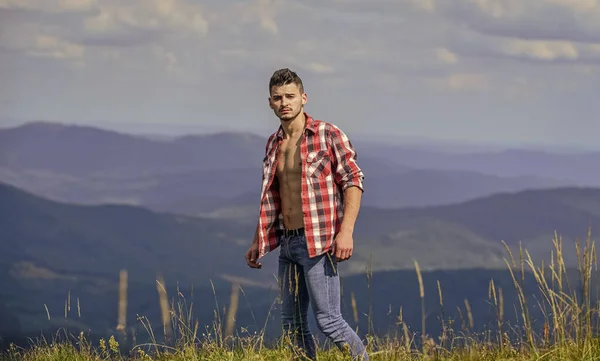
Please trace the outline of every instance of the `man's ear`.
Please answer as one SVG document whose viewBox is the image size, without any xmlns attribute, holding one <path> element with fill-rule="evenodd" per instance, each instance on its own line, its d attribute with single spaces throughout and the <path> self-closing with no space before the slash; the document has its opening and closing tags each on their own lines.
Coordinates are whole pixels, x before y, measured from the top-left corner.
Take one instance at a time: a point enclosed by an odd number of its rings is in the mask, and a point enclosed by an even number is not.
<svg viewBox="0 0 600 361">
<path fill-rule="evenodd" d="M 307 102 L 307 95 L 308 94 L 304 93 L 302 95 L 302 105 L 305 105 Z"/>
<path fill-rule="evenodd" d="M 271 97 L 268 97 L 268 103 L 270 108 L 273 109 L 273 107 L 271 101 Z"/>
</svg>

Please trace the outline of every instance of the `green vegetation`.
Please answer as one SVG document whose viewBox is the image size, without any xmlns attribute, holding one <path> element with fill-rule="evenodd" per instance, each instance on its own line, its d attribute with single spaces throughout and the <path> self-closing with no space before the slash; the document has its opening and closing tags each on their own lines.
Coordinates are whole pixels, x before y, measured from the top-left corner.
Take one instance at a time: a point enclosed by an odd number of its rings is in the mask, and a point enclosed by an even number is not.
<svg viewBox="0 0 600 361">
<path fill-rule="evenodd" d="M 437 299 L 442 333 L 431 335 L 426 328 L 425 316 L 432 311 L 425 309 L 425 290 L 419 265 L 415 261 L 416 277 L 419 285 L 418 292 L 421 302 L 422 328 L 413 331 L 403 322 L 402 311 L 398 314 L 395 331 L 381 337 L 367 336 L 367 342 L 372 360 L 576 360 L 580 361 L 597 360 L 600 356 L 600 341 L 598 333 L 600 307 L 594 275 L 597 270 L 595 245 L 588 231 L 586 242 L 574 244 L 578 258 L 577 279 L 570 278 L 563 257 L 563 240 L 557 235 L 553 240 L 552 259 L 536 265 L 526 249 L 519 248 L 519 255 L 513 255 L 508 247 L 505 261 L 518 297 L 516 304 L 505 303 L 503 289 L 490 280 L 488 287 L 488 300 L 494 311 L 492 326 L 481 332 L 471 332 L 474 322 L 469 303 L 466 299 L 461 322 L 447 318 L 444 312 L 444 295 L 438 282 L 439 293 L 432 296 Z M 229 306 L 221 312 L 218 306 L 214 312 L 214 323 L 203 330 L 192 314 L 193 304 L 188 304 L 180 292 L 170 303 L 161 278 L 156 281 L 162 318 L 160 326 L 151 326 L 147 318 L 141 317 L 137 320 L 147 331 L 151 342 L 133 342 L 133 348 L 124 348 L 118 341 L 129 337 L 125 328 L 120 328 L 123 332 L 95 342 L 88 341 L 83 333 L 66 337 L 66 333 L 50 340 L 38 341 L 26 349 L 11 345 L 3 355 L 3 360 L 67 360 L 122 360 L 126 359 L 183 360 L 287 360 L 293 358 L 288 339 L 284 337 L 273 343 L 267 343 L 263 332 L 251 333 L 235 326 L 236 314 L 240 297 L 240 288 L 233 286 Z M 333 347 L 322 347 L 319 360 L 348 360 L 348 356 Z M 525 278 L 534 278 L 541 297 L 531 299 L 524 290 Z M 506 324 L 506 314 L 517 312 L 519 324 Z M 536 325 L 532 309 L 541 310 L 541 323 Z M 417 309 L 403 311 L 416 314 Z"/>
<path fill-rule="evenodd" d="M 162 274 L 170 296 L 181 292 L 195 305 L 194 314 L 200 325 L 212 323 L 215 297 L 221 305 L 226 304 L 234 283 L 244 287 L 243 300 L 238 306 L 236 325 L 253 334 L 262 332 L 264 341 L 269 342 L 277 336 L 279 329 L 278 310 L 270 311 L 277 297 L 273 272 L 277 255 L 266 256 L 262 271 L 250 272 L 242 259 L 253 227 L 217 219 L 199 218 L 153 212 L 134 206 L 84 206 L 53 202 L 0 184 L 0 288 L 0 335 L 6 339 L 12 334 L 34 337 L 63 328 L 77 336 L 82 329 L 93 344 L 101 337 L 115 333 L 120 270 L 128 271 L 128 310 L 126 323 L 142 337 L 145 333 L 135 315 L 144 315 L 155 324 L 162 316 L 156 300 L 156 276 Z M 425 305 L 427 334 L 438 335 L 443 331 L 437 299 L 438 285 L 444 294 L 444 318 L 458 320 L 454 326 L 462 335 L 465 331 L 467 299 L 474 326 L 466 328 L 472 335 L 487 332 L 497 323 L 489 321 L 496 311 L 488 296 L 489 282 L 502 289 L 504 304 L 509 305 L 502 319 L 507 326 L 523 322 L 511 305 L 519 305 L 520 291 L 530 299 L 532 326 L 539 330 L 545 311 L 536 303 L 543 298 L 534 276 L 523 277 L 519 288 L 514 287 L 513 276 L 506 268 L 504 240 L 512 253 L 519 254 L 519 240 L 527 248 L 536 264 L 551 257 L 549 243 L 554 228 L 571 238 L 563 239 L 567 246 L 561 253 L 565 273 L 572 279 L 577 276 L 577 252 L 572 245 L 574 236 L 600 223 L 600 189 L 559 189 L 498 195 L 458 205 L 399 210 L 380 210 L 366 207 L 361 211 L 355 237 L 357 252 L 352 261 L 341 265 L 344 316 L 360 334 L 379 339 L 398 330 L 397 315 L 403 310 L 402 320 L 411 334 L 420 332 L 421 321 L 420 306 Z M 414 259 L 419 263 L 426 299 L 421 301 L 417 279 L 414 275 Z M 123 347 L 131 347 L 132 337 L 120 341 Z M 519 238 L 512 228 L 522 231 L 523 238 Z M 65 312 L 67 302 L 73 307 Z"/>
</svg>

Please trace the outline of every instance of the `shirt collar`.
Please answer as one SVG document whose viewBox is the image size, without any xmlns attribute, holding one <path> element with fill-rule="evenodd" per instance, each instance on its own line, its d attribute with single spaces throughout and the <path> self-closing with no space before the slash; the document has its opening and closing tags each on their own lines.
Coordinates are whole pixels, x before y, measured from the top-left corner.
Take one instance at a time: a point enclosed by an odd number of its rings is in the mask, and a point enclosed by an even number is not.
<svg viewBox="0 0 600 361">
<path fill-rule="evenodd" d="M 306 119 L 305 130 L 311 131 L 312 133 L 316 133 L 315 124 L 315 122 L 313 118 L 305 112 L 304 111 L 305 119 Z M 283 127 L 280 125 L 276 135 L 279 140 L 283 139 L 284 135 Z"/>
</svg>

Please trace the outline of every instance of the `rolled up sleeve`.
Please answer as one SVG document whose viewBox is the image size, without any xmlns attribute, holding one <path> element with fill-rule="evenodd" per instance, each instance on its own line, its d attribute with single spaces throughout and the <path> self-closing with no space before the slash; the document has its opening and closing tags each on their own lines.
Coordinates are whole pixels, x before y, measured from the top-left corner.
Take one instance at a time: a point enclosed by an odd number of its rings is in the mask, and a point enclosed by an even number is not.
<svg viewBox="0 0 600 361">
<path fill-rule="evenodd" d="M 335 160 L 335 165 L 334 174 L 336 183 L 340 185 L 343 191 L 352 186 L 355 186 L 364 192 L 364 175 L 362 170 L 357 163 L 357 153 L 347 135 L 339 128 L 331 124 L 329 139 L 331 143 L 330 144 Z"/>
</svg>

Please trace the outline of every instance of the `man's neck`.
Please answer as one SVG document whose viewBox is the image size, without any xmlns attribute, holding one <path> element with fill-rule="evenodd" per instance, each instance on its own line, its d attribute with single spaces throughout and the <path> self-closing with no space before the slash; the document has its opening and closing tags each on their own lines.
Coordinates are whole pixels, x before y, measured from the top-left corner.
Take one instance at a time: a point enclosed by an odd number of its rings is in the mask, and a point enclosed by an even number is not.
<svg viewBox="0 0 600 361">
<path fill-rule="evenodd" d="M 290 121 L 280 121 L 284 132 L 287 137 L 294 138 L 303 132 L 306 124 L 306 118 L 303 110 L 297 117 Z"/>
</svg>

